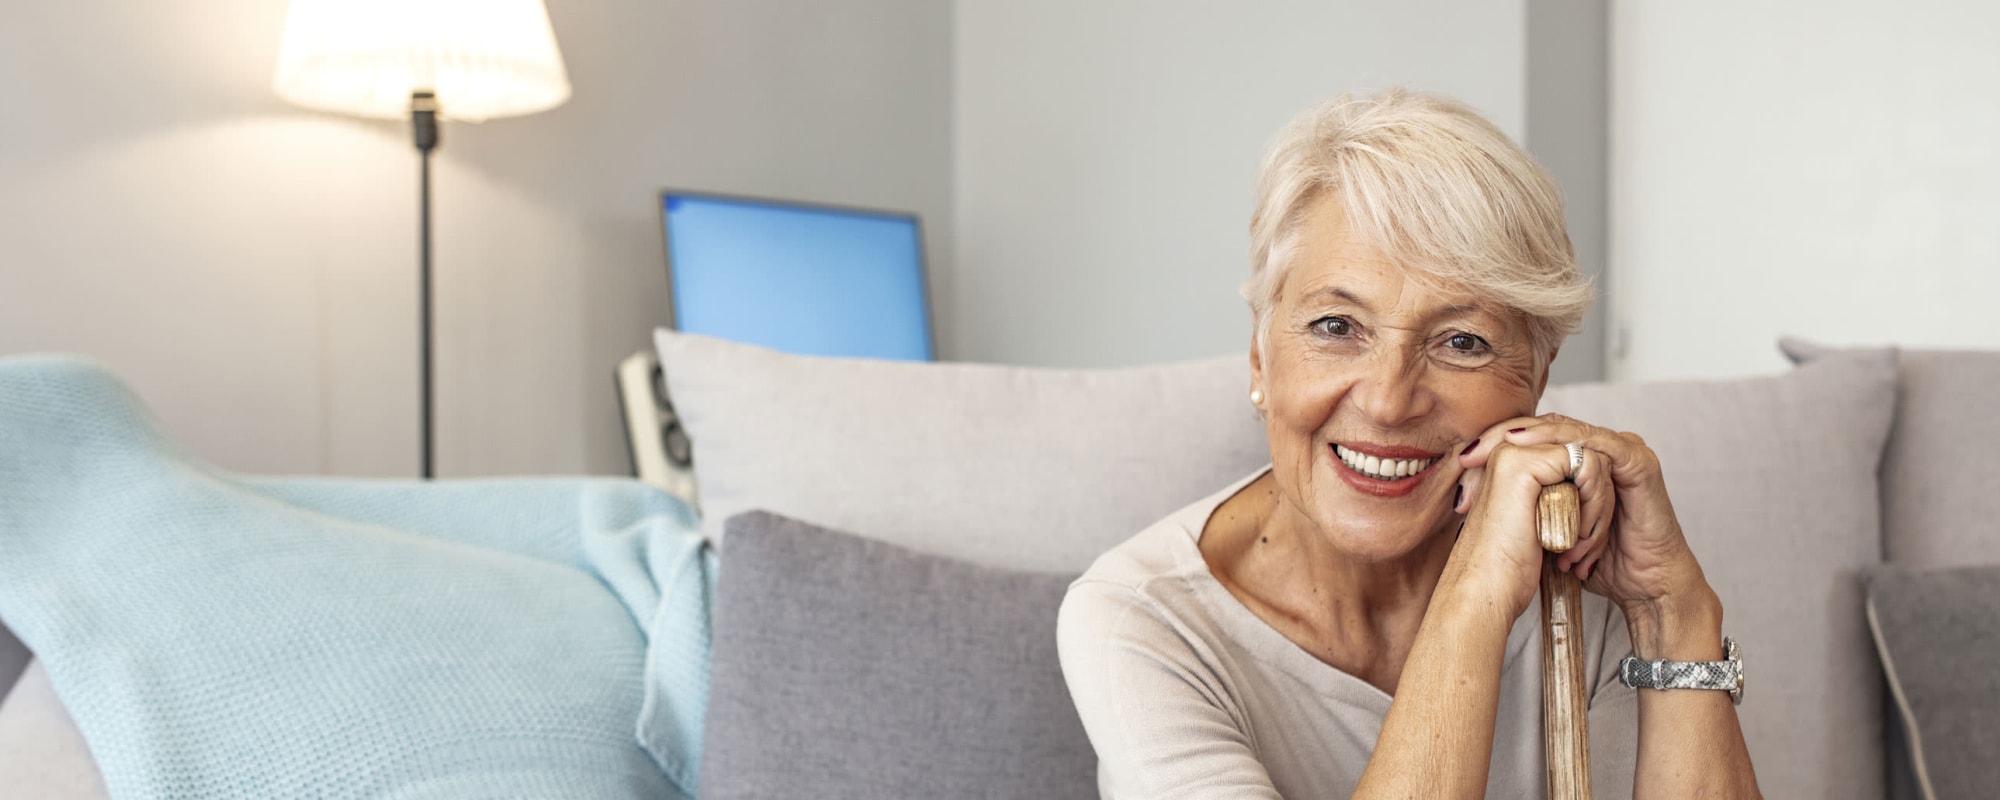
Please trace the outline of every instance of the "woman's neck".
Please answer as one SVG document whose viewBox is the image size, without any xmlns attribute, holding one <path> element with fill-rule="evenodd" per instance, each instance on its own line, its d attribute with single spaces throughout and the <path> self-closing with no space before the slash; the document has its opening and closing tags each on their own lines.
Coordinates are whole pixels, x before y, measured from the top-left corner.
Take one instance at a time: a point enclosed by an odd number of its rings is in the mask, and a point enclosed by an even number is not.
<svg viewBox="0 0 2000 800">
<path fill-rule="evenodd" d="M 1447 531 L 1426 535 L 1415 549 L 1392 560 L 1362 561 L 1340 551 L 1321 527 L 1282 500 L 1268 472 L 1219 506 L 1201 535 L 1200 548 L 1215 577 L 1245 606 L 1312 655 L 1391 694 L 1450 553 L 1454 537 Z"/>
</svg>

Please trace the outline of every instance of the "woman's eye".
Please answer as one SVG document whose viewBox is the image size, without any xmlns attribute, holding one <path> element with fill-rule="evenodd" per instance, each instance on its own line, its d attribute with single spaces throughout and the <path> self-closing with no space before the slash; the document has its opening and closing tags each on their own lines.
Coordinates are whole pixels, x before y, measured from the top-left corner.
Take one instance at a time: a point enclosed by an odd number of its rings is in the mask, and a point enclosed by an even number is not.
<svg viewBox="0 0 2000 800">
<path fill-rule="evenodd" d="M 1464 333 L 1457 333 L 1448 337 L 1444 343 L 1447 348 L 1458 352 L 1467 354 L 1482 353 L 1488 349 L 1488 342 L 1475 335 Z"/>
<path fill-rule="evenodd" d="M 1315 321 L 1312 326 L 1315 331 L 1321 335 L 1333 337 L 1345 337 L 1351 333 L 1352 323 L 1344 317 L 1332 316 Z"/>
</svg>

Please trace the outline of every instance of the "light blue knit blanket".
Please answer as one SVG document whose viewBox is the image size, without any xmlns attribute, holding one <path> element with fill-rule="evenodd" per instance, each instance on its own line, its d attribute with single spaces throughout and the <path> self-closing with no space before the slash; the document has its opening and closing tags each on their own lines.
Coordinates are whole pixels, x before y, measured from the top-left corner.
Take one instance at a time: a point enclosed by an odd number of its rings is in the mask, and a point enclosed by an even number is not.
<svg viewBox="0 0 2000 800">
<path fill-rule="evenodd" d="M 662 492 L 622 479 L 535 479 L 438 482 L 245 478 L 203 464 L 163 439 L 131 393 L 100 368 L 64 357 L 0 359 L 0 618 L 36 652 L 91 748 L 113 798 L 462 797 L 692 797 L 707 684 L 708 612 L 714 565 L 690 510 Z"/>
</svg>

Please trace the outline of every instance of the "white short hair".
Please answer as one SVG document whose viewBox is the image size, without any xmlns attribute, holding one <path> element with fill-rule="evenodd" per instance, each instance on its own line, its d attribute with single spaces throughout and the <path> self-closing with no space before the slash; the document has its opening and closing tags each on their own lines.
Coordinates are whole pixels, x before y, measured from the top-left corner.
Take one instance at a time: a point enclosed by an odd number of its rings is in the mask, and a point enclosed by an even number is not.
<svg viewBox="0 0 2000 800">
<path fill-rule="evenodd" d="M 1592 287 L 1580 276 L 1565 225 L 1560 190 L 1547 172 L 1493 124 L 1459 101 L 1435 95 L 1391 89 L 1365 97 L 1344 94 L 1300 115 L 1282 131 L 1264 158 L 1258 181 L 1256 209 L 1250 222 L 1251 276 L 1243 288 L 1262 337 L 1294 250 L 1302 217 L 1324 197 L 1339 197 L 1350 228 L 1429 288 L 1467 292 L 1526 318 L 1535 352 L 1544 357 L 1577 328 L 1592 299 Z"/>
</svg>

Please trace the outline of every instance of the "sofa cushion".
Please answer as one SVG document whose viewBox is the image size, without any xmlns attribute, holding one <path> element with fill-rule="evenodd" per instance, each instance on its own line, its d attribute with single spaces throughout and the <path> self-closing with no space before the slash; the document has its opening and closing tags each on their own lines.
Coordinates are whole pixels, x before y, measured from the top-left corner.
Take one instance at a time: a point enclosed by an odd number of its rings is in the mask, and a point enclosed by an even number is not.
<svg viewBox="0 0 2000 800">
<path fill-rule="evenodd" d="M 1774 796 L 1828 798 L 1880 797 L 1883 784 L 1880 680 L 1864 625 L 1858 571 L 1880 561 L 1876 469 L 1892 412 L 1894 368 L 1889 352 L 1840 353 L 1777 376 L 1718 382 L 1569 386 L 1548 390 L 1542 408 L 1641 435 L 1659 455 L 1677 514 L 1693 550 L 1726 606 L 1725 632 L 1742 642 L 1750 678 L 1739 714 L 1761 783 Z"/>
<path fill-rule="evenodd" d="M 2000 351 L 1904 350 L 1898 351 L 1899 403 L 1882 467 L 1885 560 L 1911 567 L 2000 564 L 2000 536 L 1994 536 L 1990 522 L 2000 518 L 2000 493 L 1991 490 L 1992 476 L 2000 471 L 2000 416 L 1991 411 L 2000 392 Z M 1788 339 L 1783 348 L 1795 361 L 1807 361 L 1833 351 L 1828 348 Z"/>
<path fill-rule="evenodd" d="M 1095 757 L 1060 674 L 1054 628 L 1059 601 L 1075 575 L 1012 571 L 932 556 L 754 511 L 727 521 L 716 604 L 714 654 L 700 792 L 702 798 L 1095 797 Z"/>
<path fill-rule="evenodd" d="M 661 330 L 657 342 L 670 394 L 692 443 L 705 532 L 717 538 L 726 518 L 746 510 L 765 509 L 937 554 L 1015 568 L 1081 571 L 1099 554 L 1167 514 L 1264 464 L 1269 457 L 1261 425 L 1248 402 L 1248 365 L 1243 355 L 1162 367 L 1109 370 L 1069 370 L 796 356 L 696 335 Z"/>
<path fill-rule="evenodd" d="M 1929 569 L 1887 566 L 1870 571 L 1867 582 L 1868 622 L 1903 725 L 1904 739 L 1922 798 L 1987 797 L 2000 782 L 2000 762 L 1992 757 L 2000 748 L 2000 674 L 1992 666 L 2000 660 L 2000 566 Z"/>
</svg>

